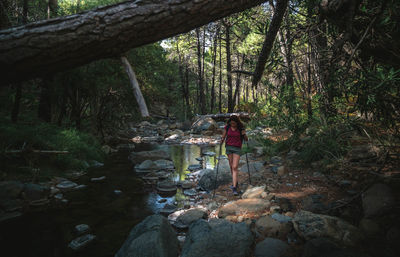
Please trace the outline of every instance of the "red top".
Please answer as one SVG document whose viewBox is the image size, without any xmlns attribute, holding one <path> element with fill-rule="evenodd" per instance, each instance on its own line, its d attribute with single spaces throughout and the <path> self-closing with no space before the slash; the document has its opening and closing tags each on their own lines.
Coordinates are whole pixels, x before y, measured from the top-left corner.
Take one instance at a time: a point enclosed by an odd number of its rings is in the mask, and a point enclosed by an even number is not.
<svg viewBox="0 0 400 257">
<path fill-rule="evenodd" d="M 231 146 L 233 146 L 241 148 L 242 144 L 240 133 L 239 129 L 237 127 L 235 131 L 234 132 L 230 126 L 227 132 L 226 143 L 226 145 Z M 226 130 L 227 124 L 225 127 L 225 132 Z"/>
</svg>

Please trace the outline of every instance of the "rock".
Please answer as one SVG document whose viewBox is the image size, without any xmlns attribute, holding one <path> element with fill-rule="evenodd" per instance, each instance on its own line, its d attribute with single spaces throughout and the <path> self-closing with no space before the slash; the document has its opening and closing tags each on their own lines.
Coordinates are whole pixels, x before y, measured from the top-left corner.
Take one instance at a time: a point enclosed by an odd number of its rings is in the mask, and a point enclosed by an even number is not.
<svg viewBox="0 0 400 257">
<path fill-rule="evenodd" d="M 201 157 L 197 157 L 194 159 L 200 162 L 204 161 L 203 160 L 203 158 Z"/>
<path fill-rule="evenodd" d="M 198 184 L 203 190 L 210 191 L 222 185 L 230 183 L 232 179 L 230 172 L 230 170 L 228 173 L 226 169 L 220 167 L 218 170 L 218 176 L 216 179 L 216 169 L 212 170 L 208 169 L 202 170 L 202 175 L 198 183 Z"/>
<path fill-rule="evenodd" d="M 197 133 L 197 134 L 207 130 L 210 131 L 215 131 L 218 129 L 218 125 L 217 124 L 213 119 L 208 117 L 200 116 L 192 125 L 191 130 L 192 128 L 193 133 Z"/>
<path fill-rule="evenodd" d="M 163 199 L 158 200 L 158 203 L 162 203 L 167 202 L 167 199 L 163 198 Z"/>
<path fill-rule="evenodd" d="M 183 191 L 184 195 L 191 196 L 195 196 L 199 193 L 194 189 L 188 189 Z"/>
<path fill-rule="evenodd" d="M 202 154 L 205 156 L 207 156 L 212 157 L 216 155 L 216 153 L 211 151 L 208 151 Z"/>
<path fill-rule="evenodd" d="M 392 193 L 392 191 L 387 185 L 383 184 L 376 184 L 371 187 L 364 193 L 362 195 L 362 203 L 365 217 L 370 217 L 383 214 L 388 212 L 392 208 L 395 206 L 395 199 Z"/>
<path fill-rule="evenodd" d="M 275 213 L 271 215 L 271 219 L 272 218 L 276 220 L 281 223 L 285 223 L 293 221 L 292 220 L 292 218 L 288 216 L 277 213 Z"/>
<path fill-rule="evenodd" d="M 280 166 L 277 168 L 277 172 L 276 172 L 278 176 L 283 176 L 287 174 L 287 170 L 285 166 Z"/>
<path fill-rule="evenodd" d="M 190 165 L 189 165 L 187 169 L 190 171 L 194 171 L 197 170 L 202 169 L 202 165 L 198 164 L 192 164 Z"/>
<path fill-rule="evenodd" d="M 100 176 L 102 177 L 92 178 L 91 177 L 91 182 L 97 182 L 104 181 L 106 178 L 106 176 Z"/>
<path fill-rule="evenodd" d="M 352 182 L 348 180 L 342 180 L 338 182 L 339 186 L 344 187 L 348 187 L 352 185 Z"/>
<path fill-rule="evenodd" d="M 120 190 L 114 190 L 114 192 L 113 190 L 114 194 L 118 196 L 122 194 L 122 191 Z"/>
<path fill-rule="evenodd" d="M 135 226 L 131 231 L 128 237 L 120 249 L 114 257 L 146 256 L 153 256 L 174 257 L 178 256 L 179 244 L 176 234 L 166 218 L 160 215 L 153 215 L 148 217 L 143 221 Z"/>
<path fill-rule="evenodd" d="M 369 219 L 364 218 L 360 221 L 359 226 L 359 228 L 364 232 L 366 236 L 371 237 L 378 236 L 381 232 L 381 230 L 378 224 L 373 221 Z"/>
<path fill-rule="evenodd" d="M 293 205 L 290 199 L 286 198 L 284 198 L 276 197 L 275 199 L 276 203 L 278 203 L 282 210 L 282 211 L 286 212 L 294 210 L 293 209 Z M 272 197 L 275 195 L 270 194 L 271 197 L 272 195 Z"/>
<path fill-rule="evenodd" d="M 264 186 L 252 187 L 249 186 L 243 194 L 242 197 L 242 199 L 261 198 L 263 198 L 262 195 L 263 192 L 265 192 L 266 185 L 262 185 Z"/>
<path fill-rule="evenodd" d="M 84 184 L 80 185 L 79 185 L 74 188 L 74 190 L 78 190 L 87 188 L 87 185 L 82 185 Z"/>
<path fill-rule="evenodd" d="M 78 184 L 67 180 L 66 180 L 64 181 L 63 181 L 56 185 L 57 188 L 64 191 L 73 189 L 74 188 L 77 186 L 78 186 Z"/>
<path fill-rule="evenodd" d="M 77 233 L 79 235 L 83 234 L 89 231 L 90 229 L 89 225 L 85 224 L 78 224 L 80 225 L 76 225 L 75 228 L 75 233 Z"/>
<path fill-rule="evenodd" d="M 118 151 L 112 148 L 108 145 L 103 145 L 101 148 L 101 149 L 104 153 L 108 155 L 112 153 L 116 152 Z"/>
<path fill-rule="evenodd" d="M 165 204 L 163 208 L 160 210 L 160 214 L 164 215 L 168 215 L 167 216 L 175 212 L 177 208 L 176 207 L 176 206 L 168 204 Z"/>
<path fill-rule="evenodd" d="M 309 195 L 305 198 L 302 201 L 302 205 L 304 210 L 316 213 L 321 213 L 325 211 L 328 207 L 320 201 L 325 197 L 323 195 L 317 194 L 312 194 L 314 195 Z"/>
<path fill-rule="evenodd" d="M 170 160 L 170 154 L 167 152 L 163 150 L 154 150 L 150 151 L 145 151 L 137 152 L 133 152 L 129 155 L 128 159 L 134 163 L 138 163 L 141 162 L 145 160 L 154 160 L 165 159 Z"/>
<path fill-rule="evenodd" d="M 4 222 L 8 222 L 7 221 L 15 219 L 23 215 L 21 214 L 23 213 L 16 211 L 12 211 L 14 212 L 0 212 L 0 224 Z"/>
<path fill-rule="evenodd" d="M 24 188 L 24 184 L 18 181 L 3 181 L 1 182 L 0 183 L 0 200 L 3 199 L 14 199 L 18 198 Z"/>
<path fill-rule="evenodd" d="M 165 137 L 165 141 L 175 141 L 180 139 L 182 137 L 177 134 L 172 134 L 172 135 L 166 138 Z"/>
<path fill-rule="evenodd" d="M 282 237 L 291 231 L 292 227 L 291 223 L 285 222 L 282 223 L 280 222 L 268 215 L 269 216 L 263 216 L 258 219 L 255 224 L 256 230 L 261 234 L 267 237 Z"/>
<path fill-rule="evenodd" d="M 273 238 L 267 238 L 257 244 L 256 246 L 255 253 L 254 252 L 255 257 L 279 257 L 284 255 L 287 250 L 289 246 L 284 242 L 281 240 Z"/>
<path fill-rule="evenodd" d="M 175 220 L 174 226 L 181 229 L 188 228 L 191 223 L 196 221 L 200 219 L 205 219 L 207 218 L 207 214 L 204 210 L 200 209 L 191 209 L 184 212 L 184 213 L 177 217 L 176 222 Z"/>
<path fill-rule="evenodd" d="M 81 236 L 77 238 L 70 242 L 70 243 L 68 246 L 74 250 L 79 250 L 81 249 L 91 242 L 96 238 L 96 236 L 91 234 L 87 234 L 82 236 Z"/>
<path fill-rule="evenodd" d="M 57 193 L 59 194 L 54 195 L 54 198 L 58 200 L 62 200 L 63 198 L 63 194 L 61 193 Z"/>
<path fill-rule="evenodd" d="M 257 146 L 253 148 L 253 152 L 256 157 L 259 157 L 263 155 L 264 153 L 264 148 L 260 146 Z"/>
<path fill-rule="evenodd" d="M 250 174 L 262 171 L 264 168 L 264 162 L 262 161 L 258 161 L 254 162 L 249 162 L 249 164 Z M 239 170 L 243 172 L 248 172 L 248 169 L 247 164 L 245 164 L 241 166 Z"/>
<path fill-rule="evenodd" d="M 260 199 L 242 199 L 236 201 L 230 202 L 221 207 L 218 214 L 218 217 L 223 218 L 230 215 L 239 215 L 252 213 L 250 214 L 260 214 L 267 210 L 270 206 L 270 202 L 268 200 Z"/>
<path fill-rule="evenodd" d="M 189 189 L 193 187 L 194 187 L 194 183 L 189 181 L 184 181 L 182 184 L 182 188 L 185 189 Z"/>
<path fill-rule="evenodd" d="M 289 160 L 292 160 L 296 158 L 299 154 L 297 151 L 293 150 L 292 150 L 287 154 L 286 158 Z"/>
<path fill-rule="evenodd" d="M 309 240 L 314 238 L 325 237 L 342 244 L 349 246 L 355 245 L 363 239 L 363 235 L 360 230 L 356 227 L 336 217 L 326 215 L 316 214 L 306 211 L 300 211 L 295 214 L 293 221 L 294 227 L 297 233 L 306 240 Z"/>
<path fill-rule="evenodd" d="M 339 246 L 335 243 L 326 238 L 316 238 L 314 239 L 308 240 L 304 246 L 303 254 L 302 257 L 319 257 L 326 253 L 334 252 L 340 250 Z"/>
<path fill-rule="evenodd" d="M 368 257 L 369 255 L 365 253 L 362 253 L 352 249 L 343 249 L 341 248 L 333 242 L 326 238 L 317 238 L 308 241 L 305 245 L 302 257 L 335 257 L 339 256 L 344 257 Z"/>
<path fill-rule="evenodd" d="M 232 223 L 228 221 L 220 219 L 213 219 L 208 222 L 201 219 L 191 224 L 182 250 L 181 257 L 194 257 L 217 256 L 244 257 L 250 256 L 251 248 L 253 241 L 253 236 L 248 226 L 244 223 Z"/>
<path fill-rule="evenodd" d="M 271 156 L 270 163 L 275 164 L 280 164 L 282 162 L 282 158 L 278 156 L 273 156 L 272 158 Z"/>
<path fill-rule="evenodd" d="M 163 192 L 173 192 L 177 190 L 176 183 L 170 180 L 165 180 L 163 181 L 159 181 L 157 184 L 157 190 Z"/>
<path fill-rule="evenodd" d="M 173 161 L 169 160 L 160 159 L 155 161 L 154 162 L 158 168 L 158 169 L 165 170 L 173 170 L 175 168 L 174 165 Z"/>
<path fill-rule="evenodd" d="M 150 160 L 145 160 L 140 164 L 135 166 L 135 170 L 138 172 L 149 172 L 151 170 L 158 170 L 159 168 L 157 164 L 154 161 Z"/>
<path fill-rule="evenodd" d="M 40 185 L 31 183 L 26 183 L 28 184 L 25 184 L 23 192 L 24 198 L 29 201 L 34 201 L 43 199 L 47 199 L 47 198 L 50 193 L 50 189 L 49 187 L 45 187 Z"/>
<path fill-rule="evenodd" d="M 104 164 L 95 160 L 90 160 L 89 163 L 90 167 L 100 167 L 104 166 Z"/>
<path fill-rule="evenodd" d="M 133 144 L 118 144 L 116 148 L 117 148 L 117 151 L 122 152 L 131 152 L 135 149 L 135 145 Z"/>
</svg>

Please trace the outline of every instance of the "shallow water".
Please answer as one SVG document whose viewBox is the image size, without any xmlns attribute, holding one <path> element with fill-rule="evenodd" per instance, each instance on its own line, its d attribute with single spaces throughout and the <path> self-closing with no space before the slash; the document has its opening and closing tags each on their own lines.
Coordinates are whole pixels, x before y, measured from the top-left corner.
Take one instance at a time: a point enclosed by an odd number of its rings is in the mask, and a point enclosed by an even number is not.
<svg viewBox="0 0 400 257">
<path fill-rule="evenodd" d="M 79 179 L 76 183 L 88 185 L 86 189 L 66 193 L 65 198 L 69 200 L 68 205 L 53 201 L 48 207 L 37 209 L 31 209 L 19 218 L 0 225 L 0 243 L 1 255 L 9 257 L 48 256 L 60 257 L 69 256 L 114 256 L 125 240 L 132 228 L 146 217 L 159 211 L 167 203 L 178 202 L 178 206 L 182 204 L 186 197 L 180 188 L 174 196 L 165 197 L 161 196 L 155 191 L 143 188 L 141 180 L 137 178 L 133 170 L 133 166 L 127 159 L 127 154 L 117 154 L 108 160 L 103 167 L 90 169 L 86 175 Z M 169 151 L 175 165 L 176 171 L 170 175 L 174 181 L 184 180 L 187 173 L 187 166 L 199 163 L 195 158 L 208 151 L 214 151 L 219 155 L 219 147 L 188 145 L 157 145 L 143 144 L 136 147 L 135 151 L 150 150 L 159 148 Z M 88 224 L 91 228 L 91 233 L 96 235 L 96 239 L 83 249 L 75 252 L 68 247 L 69 242 L 77 237 L 74 231 L 74 227 L 79 224 Z M 204 156 L 204 167 L 213 169 L 217 158 Z M 91 182 L 89 178 L 106 176 L 106 180 L 102 182 Z M 122 195 L 118 196 L 113 193 L 115 189 L 122 190 Z M 159 199 L 164 199 L 168 201 L 159 204 Z"/>
</svg>

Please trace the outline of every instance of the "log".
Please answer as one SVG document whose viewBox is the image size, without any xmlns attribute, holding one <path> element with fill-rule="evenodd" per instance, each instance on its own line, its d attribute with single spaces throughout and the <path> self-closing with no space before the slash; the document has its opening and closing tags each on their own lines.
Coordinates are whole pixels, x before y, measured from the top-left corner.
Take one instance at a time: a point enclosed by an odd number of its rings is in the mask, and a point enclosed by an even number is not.
<svg viewBox="0 0 400 257">
<path fill-rule="evenodd" d="M 217 121 L 224 121 L 230 118 L 230 116 L 234 115 L 238 116 L 241 120 L 245 121 L 249 121 L 251 118 L 249 113 L 245 112 L 240 112 L 238 113 L 224 113 L 214 114 L 200 115 L 196 115 L 196 118 L 194 119 L 198 120 L 201 117 L 207 118 L 211 118 Z"/>
<path fill-rule="evenodd" d="M 156 0 L 152 1 L 128 1 L 113 5 L 98 8 L 94 10 L 74 15 L 50 19 L 0 31 L 0 73 L 4 86 L 9 83 L 47 75 L 89 63 L 96 60 L 121 56 L 129 49 L 151 43 L 183 33 L 234 13 L 242 11 L 260 4 L 267 0 L 173 0 L 167 1 Z"/>
</svg>

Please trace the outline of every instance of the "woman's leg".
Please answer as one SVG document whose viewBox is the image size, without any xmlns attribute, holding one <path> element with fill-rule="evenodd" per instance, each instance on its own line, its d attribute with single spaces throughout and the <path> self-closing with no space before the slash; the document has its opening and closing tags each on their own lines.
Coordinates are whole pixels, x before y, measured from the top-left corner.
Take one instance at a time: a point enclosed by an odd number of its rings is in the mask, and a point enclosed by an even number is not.
<svg viewBox="0 0 400 257">
<path fill-rule="evenodd" d="M 229 163 L 231 174 L 232 176 L 233 172 L 232 166 L 233 164 L 233 154 L 229 154 L 227 155 L 228 157 Z"/>
<path fill-rule="evenodd" d="M 240 155 L 236 154 L 231 154 L 233 155 L 232 159 L 232 164 L 231 168 L 232 172 L 233 186 L 236 187 L 237 187 L 238 183 L 238 167 L 240 159 Z"/>
</svg>

